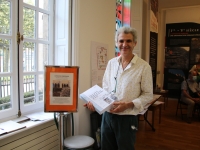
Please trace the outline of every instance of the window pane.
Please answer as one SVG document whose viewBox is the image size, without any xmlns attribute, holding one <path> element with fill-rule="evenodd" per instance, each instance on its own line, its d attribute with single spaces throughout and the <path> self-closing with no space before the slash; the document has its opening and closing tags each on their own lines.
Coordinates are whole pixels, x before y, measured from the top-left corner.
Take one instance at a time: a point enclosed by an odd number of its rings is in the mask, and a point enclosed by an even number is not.
<svg viewBox="0 0 200 150">
<path fill-rule="evenodd" d="M 24 104 L 28 104 L 35 103 L 35 76 L 33 75 L 25 75 L 23 78 L 24 95 Z"/>
<path fill-rule="evenodd" d="M 43 96 L 44 92 L 43 94 L 44 90 L 44 76 L 43 75 L 39 75 L 38 78 L 38 89 L 39 101 L 43 101 Z"/>
<path fill-rule="evenodd" d="M 23 14 L 24 12 L 23 17 L 23 29 L 24 33 L 23 33 L 25 38 L 35 38 L 35 11 L 31 9 L 25 8 L 24 6 L 23 10 Z"/>
<path fill-rule="evenodd" d="M 11 87 L 11 83 L 10 81 L 11 77 L 9 76 L 5 77 L 0 77 L 0 111 L 3 110 L 8 109 L 12 107 L 10 95 Z"/>
<path fill-rule="evenodd" d="M 24 42 L 23 45 L 23 71 L 25 72 L 34 71 L 35 69 L 35 44 L 31 42 Z"/>
<path fill-rule="evenodd" d="M 28 4 L 31 5 L 35 6 L 35 0 L 23 0 L 23 2 Z"/>
<path fill-rule="evenodd" d="M 39 8 L 47 10 L 49 10 L 49 0 L 39 0 Z"/>
<path fill-rule="evenodd" d="M 10 72 L 10 40 L 6 39 L 1 39 L 0 37 L 0 72 Z"/>
<path fill-rule="evenodd" d="M 44 71 L 44 65 L 48 65 L 48 45 L 44 44 L 38 44 L 38 70 L 40 71 Z"/>
<path fill-rule="evenodd" d="M 10 15 L 10 2 L 9 2 L 5 0 L 1 0 L 0 3 L 0 33 L 5 34 L 10 34 L 10 18 L 11 20 Z"/>
<path fill-rule="evenodd" d="M 48 19 L 49 21 L 49 16 L 46 14 L 39 12 L 38 23 L 38 38 L 45 40 L 48 40 L 48 33 L 49 29 L 48 28 L 49 24 Z"/>
</svg>

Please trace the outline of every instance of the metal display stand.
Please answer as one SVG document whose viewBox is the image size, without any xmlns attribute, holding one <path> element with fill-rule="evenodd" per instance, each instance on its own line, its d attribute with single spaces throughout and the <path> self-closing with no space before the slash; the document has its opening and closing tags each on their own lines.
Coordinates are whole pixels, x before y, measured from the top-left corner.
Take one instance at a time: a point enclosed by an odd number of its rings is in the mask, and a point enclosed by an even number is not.
<svg viewBox="0 0 200 150">
<path fill-rule="evenodd" d="M 63 122 L 64 114 L 62 111 L 59 116 L 59 150 L 63 150 Z"/>
<path fill-rule="evenodd" d="M 63 133 L 64 129 L 63 125 L 64 121 L 64 113 L 67 112 L 77 112 L 78 98 L 78 83 L 79 67 L 77 66 L 45 66 L 45 68 L 44 73 L 45 71 L 44 82 L 45 87 L 44 90 L 44 112 L 57 112 L 59 115 L 58 120 L 59 118 L 59 121 L 57 125 L 59 132 L 59 150 L 63 150 L 64 148 L 64 137 Z"/>
</svg>

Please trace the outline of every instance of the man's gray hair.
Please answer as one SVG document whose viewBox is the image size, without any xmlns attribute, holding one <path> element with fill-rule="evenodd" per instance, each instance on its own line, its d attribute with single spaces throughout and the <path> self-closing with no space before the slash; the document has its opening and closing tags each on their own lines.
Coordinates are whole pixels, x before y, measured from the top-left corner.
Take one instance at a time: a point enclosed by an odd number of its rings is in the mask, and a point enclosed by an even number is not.
<svg viewBox="0 0 200 150">
<path fill-rule="evenodd" d="M 127 27 L 128 26 L 125 26 L 118 28 L 117 32 L 116 30 L 115 39 L 116 44 L 118 42 L 118 38 L 119 34 L 123 33 L 126 34 L 130 34 L 128 33 L 132 34 L 134 42 L 137 42 L 137 32 L 135 28 Z"/>
</svg>

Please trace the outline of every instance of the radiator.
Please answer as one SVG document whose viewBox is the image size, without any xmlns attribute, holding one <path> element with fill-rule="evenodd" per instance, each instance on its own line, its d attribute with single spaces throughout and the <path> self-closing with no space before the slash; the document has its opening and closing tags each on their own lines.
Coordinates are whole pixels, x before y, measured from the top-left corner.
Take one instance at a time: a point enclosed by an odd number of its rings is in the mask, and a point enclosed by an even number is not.
<svg viewBox="0 0 200 150">
<path fill-rule="evenodd" d="M 54 120 L 52 120 L 50 121 L 45 123 L 29 129 L 0 140 L 0 150 L 58 150 L 59 148 L 59 132 L 56 127 Z"/>
</svg>

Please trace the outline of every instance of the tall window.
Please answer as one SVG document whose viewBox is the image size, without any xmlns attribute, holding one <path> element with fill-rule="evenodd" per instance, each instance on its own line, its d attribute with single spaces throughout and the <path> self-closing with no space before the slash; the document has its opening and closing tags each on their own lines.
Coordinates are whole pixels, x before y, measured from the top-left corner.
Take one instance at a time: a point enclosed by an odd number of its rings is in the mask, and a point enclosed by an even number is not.
<svg viewBox="0 0 200 150">
<path fill-rule="evenodd" d="M 38 109 L 43 108 L 44 104 L 43 93 L 44 95 L 44 65 L 54 65 L 54 55 L 55 51 L 54 38 L 53 38 L 55 34 L 54 29 L 55 25 L 53 15 L 54 17 L 54 0 L 0 0 L 0 119 L 17 115 L 17 114 L 24 113 Z M 57 0 L 57 2 L 61 2 L 64 0 Z M 16 35 L 18 38 L 16 41 Z"/>
</svg>

